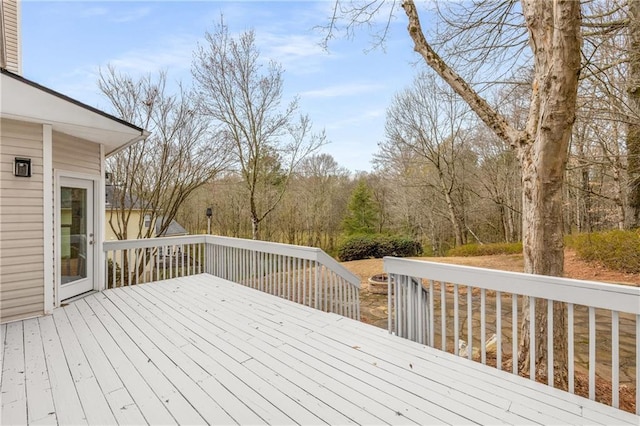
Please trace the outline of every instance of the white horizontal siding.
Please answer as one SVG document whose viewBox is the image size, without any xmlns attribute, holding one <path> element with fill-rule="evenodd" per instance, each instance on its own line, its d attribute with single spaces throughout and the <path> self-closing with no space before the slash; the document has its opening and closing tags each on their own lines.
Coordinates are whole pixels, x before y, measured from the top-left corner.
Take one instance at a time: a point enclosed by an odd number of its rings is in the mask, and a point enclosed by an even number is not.
<svg viewBox="0 0 640 426">
<path fill-rule="evenodd" d="M 43 166 L 42 129 L 41 125 L 3 119 L 0 122 L 0 191 L 2 199 L 0 205 L 0 321 L 4 322 L 43 314 L 44 289 L 43 285 L 44 269 L 43 228 Z M 32 178 L 16 178 L 13 173 L 14 157 L 26 157 L 32 160 Z"/>
</svg>

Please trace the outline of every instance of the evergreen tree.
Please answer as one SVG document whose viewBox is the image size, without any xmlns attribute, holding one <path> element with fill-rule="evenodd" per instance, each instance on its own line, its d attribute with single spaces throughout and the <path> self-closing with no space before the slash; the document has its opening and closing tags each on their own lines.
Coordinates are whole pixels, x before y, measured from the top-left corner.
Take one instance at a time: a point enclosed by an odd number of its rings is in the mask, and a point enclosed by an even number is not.
<svg viewBox="0 0 640 426">
<path fill-rule="evenodd" d="M 372 194 L 370 189 L 365 181 L 361 179 L 351 195 L 346 216 L 343 221 L 343 230 L 347 235 L 368 234 L 375 234 L 378 212 L 372 198 Z"/>
</svg>

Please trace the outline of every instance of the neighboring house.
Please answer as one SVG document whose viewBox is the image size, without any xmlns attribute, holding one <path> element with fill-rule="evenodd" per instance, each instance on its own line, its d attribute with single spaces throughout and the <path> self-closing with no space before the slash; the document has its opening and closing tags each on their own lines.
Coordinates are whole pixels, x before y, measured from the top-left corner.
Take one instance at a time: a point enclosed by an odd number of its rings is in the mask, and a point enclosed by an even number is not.
<svg viewBox="0 0 640 426">
<path fill-rule="evenodd" d="M 160 237 L 181 236 L 188 235 L 186 229 L 176 221 L 172 220 L 167 228 L 164 232 L 160 232 L 164 220 L 164 216 L 157 216 L 153 225 L 151 221 L 150 215 L 144 213 L 149 209 L 143 209 L 138 202 L 134 202 L 130 198 L 124 197 L 124 210 L 129 216 L 126 233 L 128 239 L 137 239 L 139 235 L 145 236 L 148 234 L 152 237 Z M 105 207 L 105 217 L 106 221 L 105 238 L 106 241 L 117 240 L 118 238 L 113 228 L 122 233 L 119 227 L 124 226 L 118 219 L 118 214 L 120 201 L 115 195 L 115 190 L 114 185 L 107 184 L 105 191 L 106 196 Z M 148 233 L 149 227 L 154 226 L 153 232 Z"/>
<path fill-rule="evenodd" d="M 105 274 L 101 250 L 105 232 L 105 167 L 106 157 L 146 137 L 148 133 L 143 129 L 28 80 L 21 76 L 19 6 L 17 0 L 1 0 L 0 23 L 0 323 L 49 313 L 64 300 L 82 293 L 103 287 Z"/>
</svg>

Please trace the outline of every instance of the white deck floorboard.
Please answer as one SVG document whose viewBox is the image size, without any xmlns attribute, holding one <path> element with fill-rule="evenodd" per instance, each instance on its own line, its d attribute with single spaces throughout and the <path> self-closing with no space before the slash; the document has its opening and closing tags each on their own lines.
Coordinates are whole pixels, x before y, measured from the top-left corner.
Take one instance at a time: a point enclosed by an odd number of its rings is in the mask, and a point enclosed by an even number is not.
<svg viewBox="0 0 640 426">
<path fill-rule="evenodd" d="M 305 424 L 593 424 L 639 424 L 640 417 L 393 336 L 380 329 L 333 314 L 328 314 L 204 274 L 96 293 L 55 310 L 53 315 L 1 325 L 1 424 Z"/>
</svg>

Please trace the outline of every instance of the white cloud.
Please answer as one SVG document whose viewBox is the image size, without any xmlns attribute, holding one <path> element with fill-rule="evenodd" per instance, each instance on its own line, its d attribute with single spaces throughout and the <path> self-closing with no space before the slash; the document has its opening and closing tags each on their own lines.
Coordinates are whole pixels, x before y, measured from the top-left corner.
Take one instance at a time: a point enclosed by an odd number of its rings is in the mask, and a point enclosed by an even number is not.
<svg viewBox="0 0 640 426">
<path fill-rule="evenodd" d="M 166 69 L 170 70 L 172 74 L 178 72 L 183 72 L 191 67 L 192 53 L 196 46 L 197 38 L 192 36 L 184 36 L 182 37 L 172 37 L 168 39 L 155 42 L 153 46 L 149 48 L 138 48 L 128 51 L 117 57 L 106 61 L 122 72 L 127 72 L 136 75 L 140 75 L 150 73 L 154 73 L 160 70 Z"/>
<path fill-rule="evenodd" d="M 325 61 L 337 59 L 337 55 L 330 55 L 318 44 L 318 39 L 315 35 L 293 34 L 284 34 L 270 33 L 263 30 L 256 30 L 257 43 L 263 57 L 278 62 L 289 72 L 297 74 L 308 74 L 320 71 Z"/>
<path fill-rule="evenodd" d="M 386 112 L 384 108 L 377 108 L 369 110 L 363 111 L 359 114 L 353 115 L 346 118 L 342 120 L 334 121 L 327 125 L 326 128 L 330 130 L 335 130 L 342 129 L 348 127 L 352 127 L 356 125 L 360 125 L 363 123 L 374 121 L 378 122 L 384 118 Z"/>
<path fill-rule="evenodd" d="M 299 94 L 303 98 L 329 98 L 345 96 L 351 96 L 374 92 L 381 90 L 385 86 L 378 84 L 355 83 L 351 84 L 346 84 L 330 86 L 324 88 L 306 91 Z"/>
<path fill-rule="evenodd" d="M 80 16 L 84 17 L 88 17 L 103 16 L 108 14 L 108 9 L 104 7 L 90 7 L 79 11 Z"/>
<path fill-rule="evenodd" d="M 90 6 L 92 7 L 81 8 L 76 11 L 77 15 L 83 18 L 106 17 L 108 21 L 116 23 L 127 23 L 141 19 L 149 15 L 152 10 L 150 7 L 140 7 L 132 9 L 124 8 L 126 10 L 119 10 L 116 12 L 112 9 L 102 6 Z"/>
<path fill-rule="evenodd" d="M 145 17 L 150 14 L 152 8 L 146 7 L 142 7 L 144 8 L 139 8 L 124 12 L 111 18 L 111 21 L 118 23 L 126 23 L 138 20 Z"/>
</svg>

